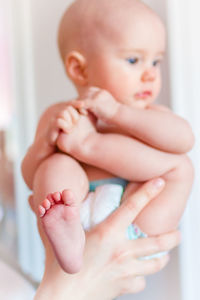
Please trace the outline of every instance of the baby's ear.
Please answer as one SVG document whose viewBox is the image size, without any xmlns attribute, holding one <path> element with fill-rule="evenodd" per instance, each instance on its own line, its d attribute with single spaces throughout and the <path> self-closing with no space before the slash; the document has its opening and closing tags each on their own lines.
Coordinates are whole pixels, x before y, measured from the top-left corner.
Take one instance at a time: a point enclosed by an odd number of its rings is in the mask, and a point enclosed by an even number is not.
<svg viewBox="0 0 200 300">
<path fill-rule="evenodd" d="M 65 68 L 67 73 L 69 77 L 75 84 L 83 86 L 87 85 L 88 81 L 87 75 L 86 74 L 86 70 L 87 64 L 86 59 L 80 52 L 76 51 L 71 51 L 67 56 L 65 62 Z"/>
</svg>

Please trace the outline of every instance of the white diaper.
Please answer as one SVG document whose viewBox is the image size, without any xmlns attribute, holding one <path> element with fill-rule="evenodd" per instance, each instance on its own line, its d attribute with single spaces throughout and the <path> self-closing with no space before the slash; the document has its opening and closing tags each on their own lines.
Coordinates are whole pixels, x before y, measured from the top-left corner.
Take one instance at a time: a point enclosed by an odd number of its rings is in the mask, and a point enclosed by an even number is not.
<svg viewBox="0 0 200 300">
<path fill-rule="evenodd" d="M 122 185 L 116 184 L 112 184 L 104 184 L 96 187 L 95 191 L 89 193 L 86 199 L 83 203 L 81 209 L 81 221 L 83 226 L 86 231 L 98 224 L 108 217 L 113 211 L 119 207 L 123 193 L 124 189 Z M 140 230 L 135 224 L 130 224 L 127 228 L 125 235 L 130 240 L 147 237 L 147 235 Z M 162 256 L 166 254 L 166 252 L 160 252 L 162 253 L 157 253 L 153 255 L 145 257 L 141 257 L 142 260 L 147 259 L 151 259 Z"/>
<path fill-rule="evenodd" d="M 97 187 L 94 192 L 89 192 L 89 193 L 86 199 L 83 203 L 81 209 L 81 219 L 84 229 L 87 230 L 99 223 L 103 221 L 106 218 L 118 207 L 119 207 L 121 199 L 123 192 L 123 188 L 121 185 L 113 184 L 106 184 Z"/>
</svg>

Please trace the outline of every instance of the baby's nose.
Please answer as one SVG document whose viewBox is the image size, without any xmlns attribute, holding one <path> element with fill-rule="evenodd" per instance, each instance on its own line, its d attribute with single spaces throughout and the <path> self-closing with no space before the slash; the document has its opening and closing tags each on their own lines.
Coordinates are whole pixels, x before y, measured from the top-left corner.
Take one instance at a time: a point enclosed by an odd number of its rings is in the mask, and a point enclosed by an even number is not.
<svg viewBox="0 0 200 300">
<path fill-rule="evenodd" d="M 150 81 L 154 81 L 156 77 L 156 70 L 153 68 L 149 68 L 151 69 L 145 70 L 142 74 L 141 79 L 143 82 Z"/>
</svg>

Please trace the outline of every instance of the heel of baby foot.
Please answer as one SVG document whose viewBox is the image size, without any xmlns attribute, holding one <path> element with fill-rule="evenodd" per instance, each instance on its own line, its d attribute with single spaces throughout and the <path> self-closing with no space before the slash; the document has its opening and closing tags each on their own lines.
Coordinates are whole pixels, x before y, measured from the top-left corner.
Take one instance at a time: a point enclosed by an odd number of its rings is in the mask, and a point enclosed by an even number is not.
<svg viewBox="0 0 200 300">
<path fill-rule="evenodd" d="M 71 274 L 75 274 L 79 272 L 80 272 L 81 269 L 83 264 L 83 259 L 82 257 L 78 259 L 77 259 L 72 262 L 68 263 L 63 262 L 59 262 L 59 263 L 61 267 L 66 273 Z"/>
<path fill-rule="evenodd" d="M 84 231 L 83 231 L 79 239 L 79 243 L 81 239 L 82 241 L 79 246 L 80 247 L 73 247 L 74 251 L 70 252 L 68 252 L 68 257 L 66 256 L 60 256 L 56 255 L 58 263 L 59 263 L 61 267 L 66 273 L 73 274 L 80 272 L 81 269 L 83 265 L 83 256 L 85 244 L 85 235 Z"/>
</svg>

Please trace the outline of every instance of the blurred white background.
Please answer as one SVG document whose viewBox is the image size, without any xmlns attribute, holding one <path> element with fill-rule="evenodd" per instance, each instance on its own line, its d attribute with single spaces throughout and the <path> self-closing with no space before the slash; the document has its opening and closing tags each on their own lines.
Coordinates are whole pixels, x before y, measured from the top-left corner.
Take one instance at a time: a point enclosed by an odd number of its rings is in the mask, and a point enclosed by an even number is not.
<svg viewBox="0 0 200 300">
<path fill-rule="evenodd" d="M 11 204 L 7 209 L 7 198 L 0 191 L 0 201 L 3 213 L 6 206 L 7 218 L 0 226 L 5 230 L 0 237 L 6 247 L 10 249 L 11 255 L 18 260 L 24 272 L 37 281 L 41 278 L 43 261 L 43 253 L 37 232 L 34 218 L 27 204 L 27 197 L 29 193 L 22 180 L 20 173 L 20 162 L 28 147 L 32 141 L 37 120 L 46 107 L 57 101 L 68 100 L 76 95 L 74 88 L 65 75 L 57 49 L 56 39 L 58 24 L 62 14 L 71 1 L 67 0 L 52 1 L 44 0 L 0 0 L 1 17 L 0 34 L 0 119 L 5 115 L 1 107 L 6 107 L 7 115 L 6 124 L 0 128 L 4 139 L 4 147 L 9 165 L 5 174 L 10 173 L 10 166 L 14 164 L 10 178 L 9 191 L 12 191 Z M 200 20 L 198 13 L 200 9 L 200 3 L 196 0 L 175 0 L 159 0 L 146 0 L 145 2 L 155 10 L 162 18 L 166 24 L 168 32 L 168 51 L 163 68 L 163 89 L 158 101 L 172 107 L 174 111 L 190 121 L 196 136 L 196 144 L 194 149 L 190 154 L 196 169 L 196 178 L 191 197 L 182 222 L 182 229 L 183 241 L 181 247 L 177 250 L 173 251 L 170 264 L 164 271 L 148 278 L 147 287 L 142 294 L 122 296 L 122 300 L 134 299 L 139 300 L 187 300 L 200 299 L 200 289 L 198 281 L 200 276 L 200 259 L 198 253 L 200 249 L 200 223 L 199 216 L 200 208 L 199 199 L 200 191 L 198 181 L 200 156 L 198 152 L 200 144 L 199 136 L 200 126 L 199 116 L 200 110 L 199 74 L 200 66 L 200 40 L 199 36 Z M 11 235 L 9 239 L 5 243 L 5 236 Z M 12 181 L 11 176 L 14 176 L 14 185 Z M 4 105 L 9 102 L 9 106 Z"/>
</svg>

